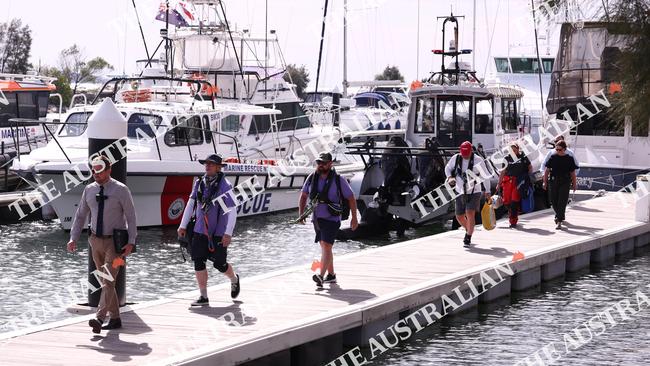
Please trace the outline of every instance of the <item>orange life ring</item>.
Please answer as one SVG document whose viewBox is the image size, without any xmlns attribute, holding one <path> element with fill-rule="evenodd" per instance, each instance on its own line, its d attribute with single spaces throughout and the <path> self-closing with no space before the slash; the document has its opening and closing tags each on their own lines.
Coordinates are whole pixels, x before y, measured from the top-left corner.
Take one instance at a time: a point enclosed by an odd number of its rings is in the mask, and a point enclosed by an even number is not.
<svg viewBox="0 0 650 366">
<path fill-rule="evenodd" d="M 234 157 L 229 157 L 223 160 L 225 161 L 223 162 L 228 163 L 235 163 L 239 164 L 240 162 L 240 160 Z"/>
<path fill-rule="evenodd" d="M 260 165 L 270 165 L 274 166 L 276 165 L 276 161 L 273 159 L 262 159 L 258 161 L 259 166 Z"/>
<path fill-rule="evenodd" d="M 121 94 L 122 98 L 125 103 L 144 102 L 148 102 L 152 100 L 152 94 L 150 89 L 142 89 L 138 90 L 124 91 Z"/>
</svg>

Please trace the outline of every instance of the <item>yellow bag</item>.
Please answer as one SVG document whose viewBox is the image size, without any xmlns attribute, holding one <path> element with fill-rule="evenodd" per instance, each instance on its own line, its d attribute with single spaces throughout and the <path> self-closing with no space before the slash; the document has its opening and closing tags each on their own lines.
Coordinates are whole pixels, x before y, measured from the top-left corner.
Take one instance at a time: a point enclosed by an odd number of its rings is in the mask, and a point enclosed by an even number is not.
<svg viewBox="0 0 650 366">
<path fill-rule="evenodd" d="M 493 230 L 496 226 L 496 220 L 495 211 L 493 207 L 491 198 L 486 200 L 486 201 L 481 211 L 482 225 L 487 230 Z"/>
</svg>

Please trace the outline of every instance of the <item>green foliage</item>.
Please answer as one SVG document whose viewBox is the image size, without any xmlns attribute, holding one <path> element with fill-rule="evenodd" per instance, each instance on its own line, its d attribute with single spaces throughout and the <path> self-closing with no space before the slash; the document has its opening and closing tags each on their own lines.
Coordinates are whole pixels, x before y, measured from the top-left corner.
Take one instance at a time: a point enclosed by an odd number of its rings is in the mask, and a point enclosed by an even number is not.
<svg viewBox="0 0 650 366">
<path fill-rule="evenodd" d="M 64 107 L 69 105 L 72 97 L 73 96 L 73 92 L 69 81 L 61 71 L 56 68 L 46 68 L 41 71 L 43 75 L 53 77 L 57 79 L 53 83 L 56 87 L 56 93 L 60 94 L 63 101 L 63 105 Z"/>
<path fill-rule="evenodd" d="M 298 97 L 303 98 L 304 94 L 304 91 L 309 83 L 310 82 L 309 73 L 304 65 L 298 67 L 294 64 L 289 64 L 291 65 L 287 65 L 286 72 L 284 76 L 285 81 L 292 83 L 296 86 L 296 90 Z"/>
<path fill-rule="evenodd" d="M 13 19 L 8 23 L 4 23 L 0 24 L 0 56 L 1 60 L 0 67 L 1 72 L 21 74 L 25 74 L 32 66 L 29 62 L 32 40 L 31 31 L 28 25 L 22 26 L 21 20 L 17 19 Z"/>
<path fill-rule="evenodd" d="M 398 67 L 396 66 L 386 66 L 382 73 L 375 76 L 375 80 L 398 80 L 403 82 L 404 81 L 404 77 L 403 76 L 400 72 Z"/>
<path fill-rule="evenodd" d="M 75 44 L 70 47 L 61 51 L 59 58 L 59 70 L 64 78 L 72 85 L 72 93 L 76 94 L 77 87 L 79 83 L 88 82 L 94 82 L 99 74 L 105 70 L 112 70 L 113 68 L 107 61 L 100 57 L 96 57 L 86 62 L 86 58 L 82 50 Z"/>
</svg>

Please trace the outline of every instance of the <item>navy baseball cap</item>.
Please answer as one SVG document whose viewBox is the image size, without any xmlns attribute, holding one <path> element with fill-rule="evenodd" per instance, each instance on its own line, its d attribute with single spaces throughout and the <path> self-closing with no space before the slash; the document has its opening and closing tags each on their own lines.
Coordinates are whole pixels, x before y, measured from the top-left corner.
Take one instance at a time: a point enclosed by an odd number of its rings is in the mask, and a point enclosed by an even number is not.
<svg viewBox="0 0 650 366">
<path fill-rule="evenodd" d="M 216 154 L 211 154 L 205 159 L 200 159 L 198 160 L 200 164 L 204 164 L 207 162 L 211 162 L 220 165 L 225 166 L 228 164 L 223 163 L 223 161 L 222 157 Z"/>
</svg>

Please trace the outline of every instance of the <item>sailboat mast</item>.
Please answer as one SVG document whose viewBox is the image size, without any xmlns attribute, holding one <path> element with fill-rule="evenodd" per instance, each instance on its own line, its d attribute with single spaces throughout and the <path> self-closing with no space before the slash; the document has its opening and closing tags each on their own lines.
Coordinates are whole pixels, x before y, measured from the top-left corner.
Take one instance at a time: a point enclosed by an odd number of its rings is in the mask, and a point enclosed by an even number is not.
<svg viewBox="0 0 650 366">
<path fill-rule="evenodd" d="M 323 46 L 324 42 L 326 24 L 326 20 L 328 4 L 328 0 L 325 0 L 325 2 L 323 18 L 321 34 L 319 53 L 317 69 L 316 81 L 315 90 L 316 94 L 318 91 L 321 65 L 322 61 Z"/>
<path fill-rule="evenodd" d="M 473 30 L 472 51 L 472 62 L 471 69 L 476 70 L 475 58 L 476 56 L 476 0 L 474 0 L 473 3 Z"/>
<path fill-rule="evenodd" d="M 344 8 L 343 31 L 343 45 L 344 49 L 343 56 L 343 98 L 347 98 L 348 94 L 347 93 L 348 89 L 347 68 L 347 8 L 347 0 L 344 0 Z"/>
</svg>

